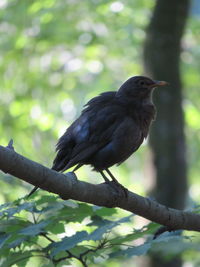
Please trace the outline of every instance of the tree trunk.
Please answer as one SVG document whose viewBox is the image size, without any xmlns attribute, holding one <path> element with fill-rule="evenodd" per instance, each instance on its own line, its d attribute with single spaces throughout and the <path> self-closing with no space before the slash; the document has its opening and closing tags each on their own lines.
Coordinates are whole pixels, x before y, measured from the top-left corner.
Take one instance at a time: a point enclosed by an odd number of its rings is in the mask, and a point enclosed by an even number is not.
<svg viewBox="0 0 200 267">
<path fill-rule="evenodd" d="M 168 206 L 179 209 L 183 209 L 185 204 L 185 198 L 187 190 L 187 172 L 185 146 L 184 129 L 184 121 L 182 105 L 182 89 L 179 64 L 180 64 L 181 40 L 184 30 L 188 14 L 190 4 L 190 0 L 157 0 L 156 4 L 150 24 L 147 30 L 147 35 L 144 50 L 144 62 L 146 73 L 151 77 L 158 80 L 164 80 L 170 83 L 168 87 L 157 89 L 154 94 L 154 101 L 157 108 L 157 117 L 151 128 L 150 141 L 150 145 L 153 152 L 153 156 L 156 173 L 156 183 L 154 195 L 159 202 Z M 161 258 L 152 258 L 152 267 L 164 266 L 169 267 L 181 266 L 181 260 L 177 259 L 168 263 L 164 263 Z"/>
</svg>

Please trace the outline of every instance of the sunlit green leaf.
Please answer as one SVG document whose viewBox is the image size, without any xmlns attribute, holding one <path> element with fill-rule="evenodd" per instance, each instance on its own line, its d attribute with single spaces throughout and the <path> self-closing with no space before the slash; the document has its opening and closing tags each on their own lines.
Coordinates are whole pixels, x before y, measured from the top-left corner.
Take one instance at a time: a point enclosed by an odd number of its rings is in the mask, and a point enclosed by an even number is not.
<svg viewBox="0 0 200 267">
<path fill-rule="evenodd" d="M 19 232 L 19 233 L 23 235 L 34 236 L 39 234 L 40 233 L 45 231 L 45 227 L 51 222 L 47 221 L 43 221 L 41 222 L 36 224 L 32 224 L 27 227 L 26 227 Z"/>
<path fill-rule="evenodd" d="M 62 241 L 55 243 L 54 243 L 50 246 L 51 250 L 51 255 L 52 257 L 59 253 L 59 252 L 68 250 L 74 247 L 79 243 L 80 243 L 85 240 L 87 240 L 88 234 L 86 231 L 80 231 L 82 232 L 78 232 L 74 235 L 70 237 L 66 237 L 62 239 Z"/>
</svg>

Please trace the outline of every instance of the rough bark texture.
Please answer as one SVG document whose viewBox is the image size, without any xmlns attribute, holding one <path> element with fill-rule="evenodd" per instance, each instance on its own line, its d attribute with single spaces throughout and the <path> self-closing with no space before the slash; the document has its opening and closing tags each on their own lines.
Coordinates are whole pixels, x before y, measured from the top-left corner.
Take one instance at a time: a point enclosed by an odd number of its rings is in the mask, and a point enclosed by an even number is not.
<svg viewBox="0 0 200 267">
<path fill-rule="evenodd" d="M 196 231 L 200 232 L 200 215 L 194 213 L 181 211 L 166 207 L 148 198 L 145 198 L 129 191 L 127 193 L 127 197 L 116 193 L 110 185 L 104 183 L 96 185 L 85 182 L 78 181 L 76 176 L 72 173 L 62 174 L 41 165 L 22 156 L 17 153 L 9 146 L 7 148 L 0 146 L 0 168 L 3 172 L 8 173 L 25 181 L 43 189 L 57 194 L 64 199 L 72 199 L 89 203 L 100 206 L 113 207 L 118 207 L 136 214 L 155 222 L 166 226 L 172 229 L 183 229 Z"/>
<path fill-rule="evenodd" d="M 185 204 L 185 198 L 187 190 L 187 171 L 185 149 L 184 126 L 184 122 L 182 106 L 182 89 L 179 64 L 180 60 L 181 44 L 181 38 L 183 34 L 188 14 L 190 0 L 157 0 L 156 4 L 150 24 L 147 31 L 147 35 L 144 53 L 144 60 L 146 72 L 151 77 L 155 79 L 162 79 L 170 82 L 170 87 L 163 88 L 155 93 L 154 101 L 157 107 L 158 112 L 156 121 L 155 121 L 151 130 L 150 143 L 153 153 L 156 172 L 156 181 L 155 196 L 158 201 L 163 204 L 174 208 L 183 209 Z M 162 260 L 157 259 L 153 261 L 152 266 L 156 267 L 161 266 L 176 267 L 181 266 L 180 260 L 163 264 Z"/>
</svg>

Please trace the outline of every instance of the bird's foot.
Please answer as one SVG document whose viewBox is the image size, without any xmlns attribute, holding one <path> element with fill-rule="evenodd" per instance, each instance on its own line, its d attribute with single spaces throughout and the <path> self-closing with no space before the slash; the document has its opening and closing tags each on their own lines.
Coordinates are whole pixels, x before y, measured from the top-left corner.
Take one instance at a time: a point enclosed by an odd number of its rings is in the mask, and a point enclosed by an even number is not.
<svg viewBox="0 0 200 267">
<path fill-rule="evenodd" d="M 117 180 L 109 170 L 110 169 L 105 169 L 105 170 L 108 174 L 112 180 L 111 182 L 104 173 L 103 171 L 99 171 L 104 179 L 105 180 L 105 184 L 108 184 L 113 190 L 114 188 L 113 192 L 114 191 L 117 198 L 123 198 L 127 199 L 128 197 L 128 189 L 127 189 L 117 181 Z"/>
<path fill-rule="evenodd" d="M 123 193 L 125 198 L 128 198 L 128 189 L 121 184 L 117 181 L 113 181 L 113 182 Z"/>
<path fill-rule="evenodd" d="M 74 183 L 75 183 L 79 180 L 78 179 L 74 171 L 71 172 L 64 173 L 64 175 L 66 175 L 68 179 L 69 179 Z"/>
<path fill-rule="evenodd" d="M 128 198 L 128 189 L 126 188 L 121 184 L 120 183 L 113 180 L 114 181 L 109 181 L 109 180 L 105 182 L 107 184 L 111 186 L 112 188 L 113 189 L 114 189 L 118 196 L 118 197 L 122 198 L 120 197 L 124 198 Z"/>
</svg>

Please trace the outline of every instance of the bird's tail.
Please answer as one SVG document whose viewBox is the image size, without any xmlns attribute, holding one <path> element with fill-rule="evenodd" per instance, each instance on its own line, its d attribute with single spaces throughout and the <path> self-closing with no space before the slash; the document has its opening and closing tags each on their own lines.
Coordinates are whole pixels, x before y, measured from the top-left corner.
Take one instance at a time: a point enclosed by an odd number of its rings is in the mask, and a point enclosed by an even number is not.
<svg viewBox="0 0 200 267">
<path fill-rule="evenodd" d="M 35 186 L 27 196 L 29 198 L 35 191 L 39 189 L 39 187 Z M 54 166 L 50 169 L 55 170 L 56 170 L 56 168 Z"/>
<path fill-rule="evenodd" d="M 28 198 L 38 189 L 40 188 L 38 187 L 34 187 L 31 191 L 27 196 Z"/>
<path fill-rule="evenodd" d="M 34 187 L 31 191 L 27 196 L 28 198 L 38 189 L 40 188 L 38 187 Z M 83 163 L 80 163 L 76 165 L 77 166 L 73 169 L 73 173 L 74 172 L 81 167 L 82 167 Z M 57 167 L 56 169 L 54 165 L 51 169 L 54 170 L 58 171 L 57 170 Z M 65 169 L 62 171 L 62 172 L 69 168 L 69 167 Z"/>
</svg>

